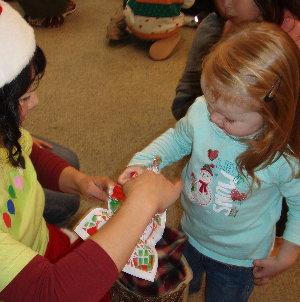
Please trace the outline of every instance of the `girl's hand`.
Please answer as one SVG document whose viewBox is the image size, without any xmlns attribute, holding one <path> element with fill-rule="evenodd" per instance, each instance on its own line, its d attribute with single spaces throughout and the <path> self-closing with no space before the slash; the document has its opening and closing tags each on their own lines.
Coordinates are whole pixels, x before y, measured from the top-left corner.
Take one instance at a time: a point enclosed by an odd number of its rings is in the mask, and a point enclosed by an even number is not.
<svg viewBox="0 0 300 302">
<path fill-rule="evenodd" d="M 267 284 L 269 280 L 289 268 L 289 266 L 287 266 L 278 259 L 278 257 L 268 257 L 268 258 L 257 260 L 254 261 L 254 270 L 253 268 L 254 281 L 255 285 L 260 286 Z"/>
<path fill-rule="evenodd" d="M 138 176 L 127 181 L 123 187 L 124 192 L 126 196 L 126 202 L 131 203 L 135 203 L 139 206 L 149 206 L 155 210 L 153 214 L 163 211 L 175 202 L 178 198 L 182 189 L 182 185 L 181 181 L 178 181 L 174 184 L 167 179 L 161 174 L 156 174 L 155 172 L 144 169 L 144 173 Z"/>
<path fill-rule="evenodd" d="M 122 185 L 123 185 L 128 181 L 135 177 L 144 173 L 146 169 L 146 167 L 139 165 L 134 165 L 127 167 L 118 178 L 118 183 Z"/>
<path fill-rule="evenodd" d="M 283 243 L 281 247 L 277 256 L 275 257 L 269 257 L 265 259 L 257 260 L 254 261 L 254 270 L 253 268 L 254 281 L 256 285 L 262 285 L 266 284 L 269 280 L 277 275 L 282 272 L 286 270 L 293 265 L 296 261 L 300 251 L 300 247 L 293 243 L 283 239 Z"/>
</svg>

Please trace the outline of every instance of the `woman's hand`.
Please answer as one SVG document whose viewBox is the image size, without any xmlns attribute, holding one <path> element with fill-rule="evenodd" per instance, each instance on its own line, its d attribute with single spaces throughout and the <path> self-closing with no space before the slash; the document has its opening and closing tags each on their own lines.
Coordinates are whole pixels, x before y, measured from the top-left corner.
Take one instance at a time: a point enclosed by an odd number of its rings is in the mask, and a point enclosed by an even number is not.
<svg viewBox="0 0 300 302">
<path fill-rule="evenodd" d="M 92 176 L 84 175 L 86 176 L 79 179 L 77 186 L 78 184 L 78 193 L 85 196 L 89 198 L 94 198 L 98 199 L 102 201 L 106 201 L 108 197 L 108 189 L 115 186 L 116 184 L 114 181 L 107 177 L 101 176 Z"/>
<path fill-rule="evenodd" d="M 61 191 L 68 193 L 73 193 L 83 195 L 89 198 L 94 198 L 99 199 L 106 202 L 108 195 L 108 189 L 116 184 L 114 181 L 107 177 L 101 176 L 90 176 L 70 166 L 64 169 L 60 175 L 59 184 Z"/>
<path fill-rule="evenodd" d="M 118 179 L 118 183 L 122 185 L 123 185 L 128 181 L 137 176 L 142 174 L 146 171 L 146 167 L 139 165 L 133 165 L 128 167 L 127 167 L 121 174 Z"/>
<path fill-rule="evenodd" d="M 178 181 L 174 184 L 167 179 L 161 174 L 157 174 L 144 168 L 143 173 L 136 177 L 132 178 L 126 182 L 123 188 L 124 192 L 126 196 L 126 202 L 134 202 L 143 206 L 151 206 L 155 209 L 153 214 L 163 211 L 177 200 L 179 196 L 182 189 L 182 185 L 181 181 Z"/>
<path fill-rule="evenodd" d="M 120 272 L 128 260 L 141 235 L 144 231 L 152 217 L 159 211 L 162 211 L 175 202 L 179 195 L 182 188 L 181 182 L 172 183 L 160 174 L 156 174 L 151 171 L 145 170 L 142 174 L 127 181 L 123 188 L 126 196 L 126 199 L 120 208 L 110 220 L 94 234 L 91 238 L 107 252 L 119 270 Z"/>
</svg>

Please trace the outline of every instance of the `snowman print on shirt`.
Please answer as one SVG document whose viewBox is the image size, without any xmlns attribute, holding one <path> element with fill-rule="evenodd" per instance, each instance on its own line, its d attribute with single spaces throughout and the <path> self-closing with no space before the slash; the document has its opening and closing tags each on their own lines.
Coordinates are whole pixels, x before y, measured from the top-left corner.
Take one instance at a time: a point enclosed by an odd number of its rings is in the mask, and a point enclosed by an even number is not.
<svg viewBox="0 0 300 302">
<path fill-rule="evenodd" d="M 200 175 L 198 181 L 196 178 L 194 173 L 192 172 L 191 176 L 192 180 L 191 194 L 190 198 L 192 202 L 197 203 L 200 205 L 205 206 L 209 204 L 210 204 L 212 197 L 212 192 L 209 185 L 212 181 L 213 177 L 213 173 L 212 168 L 215 166 L 212 164 L 210 165 L 206 164 L 200 169 Z"/>
<path fill-rule="evenodd" d="M 235 166 L 225 159 L 219 159 L 219 151 L 210 149 L 207 152 L 207 162 L 202 166 L 198 175 L 192 171 L 190 175 L 190 189 L 188 195 L 189 198 L 192 203 L 202 206 L 206 206 L 212 204 L 213 211 L 228 216 L 236 217 L 239 211 L 239 209 L 247 198 L 247 184 L 241 176 L 235 173 Z"/>
</svg>

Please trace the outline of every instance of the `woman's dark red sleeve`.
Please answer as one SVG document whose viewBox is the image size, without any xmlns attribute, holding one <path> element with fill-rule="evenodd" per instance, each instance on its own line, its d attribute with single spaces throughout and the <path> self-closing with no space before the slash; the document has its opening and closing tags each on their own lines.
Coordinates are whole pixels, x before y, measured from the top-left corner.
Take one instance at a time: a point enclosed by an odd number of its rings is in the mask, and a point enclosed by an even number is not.
<svg viewBox="0 0 300 302">
<path fill-rule="evenodd" d="M 56 191 L 60 191 L 59 188 L 59 177 L 63 169 L 71 165 L 67 162 L 61 158 L 56 155 L 49 150 L 45 148 L 41 148 L 34 144 L 33 143 L 32 151 L 30 155 L 30 158 L 34 166 L 37 173 L 38 180 L 43 187 L 49 189 Z"/>
<path fill-rule="evenodd" d="M 83 302 L 81 301 L 92 302 L 107 301 L 107 294 L 109 290 L 118 277 L 118 271 L 115 264 L 106 252 L 97 244 L 93 240 L 88 240 L 54 264 L 51 264 L 48 260 L 41 256 L 36 256 L 13 280 L 0 294 L 0 300 L 7 302 L 33 302 L 38 301 L 49 302 L 64 301 Z"/>
</svg>

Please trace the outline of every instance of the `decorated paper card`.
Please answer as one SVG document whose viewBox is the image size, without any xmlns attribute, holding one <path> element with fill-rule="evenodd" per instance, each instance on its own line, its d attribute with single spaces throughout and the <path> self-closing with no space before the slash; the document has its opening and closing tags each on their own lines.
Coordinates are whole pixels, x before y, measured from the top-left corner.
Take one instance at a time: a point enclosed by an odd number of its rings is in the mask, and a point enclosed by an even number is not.
<svg viewBox="0 0 300 302">
<path fill-rule="evenodd" d="M 107 209 L 99 208 L 95 208 L 84 217 L 76 227 L 74 231 L 84 240 L 88 239 L 89 237 L 95 233 L 102 226 L 109 220 L 112 215 L 112 211 Z"/>
<path fill-rule="evenodd" d="M 158 255 L 154 245 L 161 239 L 165 228 L 166 218 L 166 212 L 162 213 L 156 214 L 151 220 L 147 226 L 125 267 L 124 266 L 123 271 L 137 277 L 153 282 L 157 271 L 158 263 Z M 125 198 L 121 185 L 117 185 L 110 189 L 108 201 L 107 209 L 101 208 L 94 208 L 89 214 L 85 216 L 75 229 L 75 231 L 82 239 L 86 240 L 108 221 L 119 208 L 125 200 Z M 158 168 L 160 161 L 160 159 L 156 157 L 153 161 L 153 163 L 150 169 L 158 173 Z"/>
</svg>

